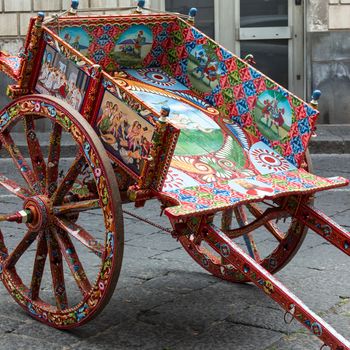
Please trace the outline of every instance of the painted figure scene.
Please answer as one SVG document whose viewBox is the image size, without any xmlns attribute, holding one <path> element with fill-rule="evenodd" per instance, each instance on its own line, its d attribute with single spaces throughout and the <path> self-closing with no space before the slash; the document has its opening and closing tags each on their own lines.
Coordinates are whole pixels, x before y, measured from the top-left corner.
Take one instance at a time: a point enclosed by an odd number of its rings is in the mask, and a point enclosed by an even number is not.
<svg viewBox="0 0 350 350">
<path fill-rule="evenodd" d="M 191 82 L 194 88 L 199 91 L 204 93 L 211 92 L 219 83 L 218 79 L 221 73 L 218 66 L 217 57 L 213 49 L 206 45 L 197 45 L 191 52 L 189 56 L 188 65 L 188 75 Z"/>
<path fill-rule="evenodd" d="M 44 94 L 49 94 L 67 102 L 69 104 L 76 110 L 80 110 L 88 84 L 88 76 L 71 62 L 65 58 L 59 53 L 47 44 L 44 54 L 43 60 L 36 86 L 37 92 Z"/>
<path fill-rule="evenodd" d="M 292 110 L 287 98 L 277 91 L 271 90 L 266 90 L 258 98 L 256 107 L 254 111 L 254 119 L 259 129 L 264 136 L 271 140 L 281 140 L 288 136 L 292 121 Z"/>
<path fill-rule="evenodd" d="M 89 36 L 84 29 L 83 29 L 79 27 L 68 27 L 62 29 L 59 34 L 62 39 L 72 47 L 83 54 L 83 55 L 87 55 L 88 51 L 88 48 L 90 44 L 90 40 Z"/>
<path fill-rule="evenodd" d="M 131 67 L 137 66 L 141 64 L 143 60 L 151 50 L 153 42 L 153 36 L 152 32 L 150 28 L 144 25 L 136 25 L 131 27 L 122 34 L 118 39 L 115 46 L 113 55 L 115 60 L 122 66 Z"/>
<path fill-rule="evenodd" d="M 101 136 L 102 140 L 106 143 L 106 148 L 132 170 L 138 174 L 140 173 L 141 163 L 142 158 L 147 156 L 150 150 L 154 127 L 112 94 L 106 91 L 103 98 L 97 123 L 98 132 Z"/>
</svg>

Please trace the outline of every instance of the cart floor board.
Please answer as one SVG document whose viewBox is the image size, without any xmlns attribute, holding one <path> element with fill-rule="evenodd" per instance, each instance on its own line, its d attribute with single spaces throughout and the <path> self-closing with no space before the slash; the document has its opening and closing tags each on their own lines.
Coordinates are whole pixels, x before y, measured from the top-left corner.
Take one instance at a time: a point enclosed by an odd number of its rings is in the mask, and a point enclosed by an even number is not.
<svg viewBox="0 0 350 350">
<path fill-rule="evenodd" d="M 170 110 L 169 121 L 181 130 L 179 138 L 162 192 L 177 201 L 180 205 L 167 209 L 168 214 L 174 216 L 185 216 L 203 212 L 220 210 L 240 204 L 280 196 L 313 192 L 346 185 L 348 181 L 340 177 L 326 179 L 316 176 L 297 168 L 263 142 L 253 142 L 247 133 L 239 125 L 221 117 L 219 111 L 181 83 L 159 68 L 125 69 L 129 91 L 151 108 L 159 113 L 163 106 L 168 106 Z"/>
</svg>

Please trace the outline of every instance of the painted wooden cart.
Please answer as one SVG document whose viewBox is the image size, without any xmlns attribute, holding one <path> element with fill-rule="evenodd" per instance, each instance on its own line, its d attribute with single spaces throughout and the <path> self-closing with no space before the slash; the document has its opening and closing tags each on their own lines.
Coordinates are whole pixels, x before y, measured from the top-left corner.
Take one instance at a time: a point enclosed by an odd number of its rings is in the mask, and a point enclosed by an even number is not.
<svg viewBox="0 0 350 350">
<path fill-rule="evenodd" d="M 340 177 L 322 178 L 311 173 L 306 150 L 318 115 L 317 92 L 309 105 L 206 36 L 193 26 L 195 9 L 187 16 L 169 13 L 155 13 L 143 8 L 143 1 L 135 8 L 125 9 L 116 15 L 96 16 L 78 15 L 77 1 L 72 1 L 72 8 L 61 15 L 47 18 L 41 13 L 31 20 L 24 49 L 16 56 L 0 53 L 0 69 L 15 81 L 6 91 L 13 101 L 0 112 L 0 147 L 10 156 L 22 182 L 0 172 L 0 186 L 22 203 L 15 212 L 1 216 L 0 247 L 1 279 L 16 302 L 33 317 L 53 327 L 64 329 L 78 327 L 95 317 L 108 302 L 116 286 L 122 262 L 124 238 L 122 203 L 133 202 L 140 208 L 150 199 L 158 199 L 161 212 L 169 218 L 172 228 L 164 230 L 172 235 L 195 261 L 214 276 L 230 282 L 252 282 L 286 311 L 286 318 L 296 319 L 332 349 L 350 349 L 350 343 L 310 310 L 272 275 L 289 262 L 299 248 L 309 228 L 350 256 L 350 234 L 311 205 L 316 192 L 348 185 L 348 180 Z M 67 166 L 61 146 L 69 138 L 73 143 L 74 161 Z M 261 250 L 256 242 L 262 230 L 275 242 L 273 248 Z M 21 125 L 24 129 L 23 138 L 28 146 L 24 151 L 14 137 Z M 39 123 L 50 132 L 50 140 L 40 140 Z M 48 269 L 50 278 L 50 290 L 40 287 Z M 17 224 L 17 242 L 7 232 L 9 226 Z M 67 284 L 77 286 L 77 292 L 69 296 Z M 23 257 L 33 252 L 32 267 Z M 100 224 L 93 229 L 88 224 L 99 220 Z M 23 258 L 26 263 L 18 268 Z M 126 212 L 137 218 L 135 212 Z"/>
</svg>

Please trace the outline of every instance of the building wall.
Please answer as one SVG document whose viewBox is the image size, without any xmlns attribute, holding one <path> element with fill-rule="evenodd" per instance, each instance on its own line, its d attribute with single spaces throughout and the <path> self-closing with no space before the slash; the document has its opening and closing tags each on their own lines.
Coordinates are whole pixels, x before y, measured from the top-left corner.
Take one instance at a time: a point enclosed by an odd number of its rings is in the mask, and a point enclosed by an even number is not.
<svg viewBox="0 0 350 350">
<path fill-rule="evenodd" d="M 320 103 L 321 114 L 320 123 L 350 123 L 350 105 L 348 97 L 350 89 L 350 0 L 306 0 L 307 34 L 306 47 L 307 61 L 307 90 L 309 96 L 314 88 L 322 89 L 323 94 Z M 16 54 L 23 45 L 24 36 L 27 32 L 29 18 L 41 10 L 49 14 L 57 13 L 70 6 L 70 0 L 0 0 L 0 50 Z M 80 0 L 80 8 L 102 8 L 124 6 L 129 6 L 136 3 L 136 0 Z M 235 24 L 232 22 L 232 28 L 226 28 L 222 31 L 216 30 L 220 34 L 218 40 L 231 50 L 233 45 L 231 32 L 235 30 Z M 223 6 L 215 6 L 216 11 L 215 16 L 217 23 L 221 15 L 225 15 L 222 10 L 233 7 L 232 0 L 218 0 Z M 9 81 L 0 75 L 0 108 L 7 102 L 4 90 Z M 164 10 L 165 0 L 148 0 L 148 5 Z M 100 11 L 100 13 L 108 13 L 108 11 Z"/>
<path fill-rule="evenodd" d="M 307 31 L 308 78 L 309 92 L 317 88 L 321 90 L 323 94 L 320 101 L 320 111 L 321 109 L 320 123 L 329 123 L 333 124 L 344 123 L 350 123 L 350 105 L 349 101 L 350 85 L 350 0 L 308 0 L 307 13 L 308 24 Z"/>
</svg>

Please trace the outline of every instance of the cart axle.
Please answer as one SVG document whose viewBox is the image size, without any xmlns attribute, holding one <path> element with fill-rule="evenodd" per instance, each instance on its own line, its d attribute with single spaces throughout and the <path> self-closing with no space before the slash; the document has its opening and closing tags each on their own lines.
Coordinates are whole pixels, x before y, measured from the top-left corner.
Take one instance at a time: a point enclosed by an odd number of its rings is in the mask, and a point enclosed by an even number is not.
<svg viewBox="0 0 350 350">
<path fill-rule="evenodd" d="M 33 231 L 37 231 L 44 228 L 49 224 L 51 216 L 52 209 L 52 205 L 50 200 L 47 197 L 39 195 L 41 196 L 36 196 L 26 199 L 23 204 L 23 209 L 19 211 L 15 212 L 11 214 L 4 214 L 0 215 L 0 222 L 15 222 L 20 224 L 24 223 Z"/>
<path fill-rule="evenodd" d="M 30 210 L 26 209 L 28 210 L 23 210 L 10 214 L 1 214 L 0 217 L 0 222 L 9 222 L 24 223 L 28 223 L 30 220 L 32 216 L 31 214 L 32 214 Z"/>
</svg>

